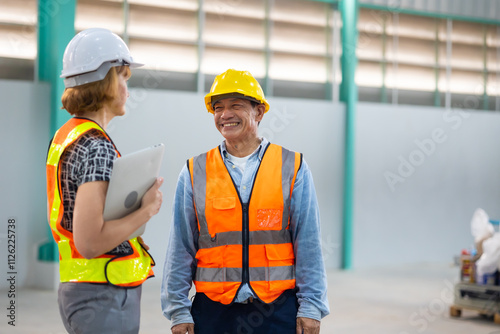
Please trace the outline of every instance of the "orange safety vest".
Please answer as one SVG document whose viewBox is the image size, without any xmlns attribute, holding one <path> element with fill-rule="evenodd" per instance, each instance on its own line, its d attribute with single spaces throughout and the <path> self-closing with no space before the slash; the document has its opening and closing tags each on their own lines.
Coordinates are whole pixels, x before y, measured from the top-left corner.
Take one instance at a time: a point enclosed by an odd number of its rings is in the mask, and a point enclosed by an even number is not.
<svg viewBox="0 0 500 334">
<path fill-rule="evenodd" d="M 240 286 L 246 282 L 259 299 L 266 303 L 272 302 L 286 290 L 295 288 L 295 259 L 289 226 L 289 213 L 291 197 L 296 176 L 301 164 L 302 155 L 273 144 L 268 144 L 256 175 L 248 203 L 243 203 L 231 177 L 223 161 L 219 146 L 206 153 L 190 159 L 188 163 L 193 189 L 193 195 L 199 231 L 198 250 L 196 255 L 197 265 L 194 282 L 197 292 L 204 293 L 212 300 L 224 304 L 230 304 L 234 299 Z"/>
<path fill-rule="evenodd" d="M 140 285 L 148 278 L 154 275 L 152 268 L 154 262 L 148 253 L 142 247 L 136 238 L 128 240 L 133 250 L 132 254 L 124 256 L 118 256 L 104 254 L 92 259 L 86 259 L 79 253 L 74 244 L 73 233 L 62 226 L 63 215 L 64 209 L 61 196 L 60 167 L 62 155 L 66 148 L 86 132 L 92 129 L 99 130 L 112 143 L 105 131 L 96 123 L 88 119 L 73 117 L 59 129 L 52 140 L 48 153 L 46 167 L 49 222 L 53 236 L 58 246 L 60 265 L 60 282 L 69 282 L 109 283 L 117 286 L 132 287 Z M 118 157 L 121 155 L 115 147 Z"/>
</svg>

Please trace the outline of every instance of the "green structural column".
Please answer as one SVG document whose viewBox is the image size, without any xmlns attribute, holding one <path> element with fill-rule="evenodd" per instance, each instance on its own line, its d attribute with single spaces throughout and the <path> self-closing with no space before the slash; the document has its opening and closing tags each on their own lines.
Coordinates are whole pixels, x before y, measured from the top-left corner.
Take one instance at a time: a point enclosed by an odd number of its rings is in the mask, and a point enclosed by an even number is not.
<svg viewBox="0 0 500 334">
<path fill-rule="evenodd" d="M 70 115 L 65 111 L 60 109 L 61 105 L 61 96 L 64 90 L 63 80 L 59 78 L 62 68 L 62 59 L 66 45 L 72 39 L 75 34 L 74 22 L 75 20 L 76 0 L 38 0 L 38 80 L 48 82 L 51 84 L 50 105 L 51 114 L 46 116 L 51 118 L 50 128 L 51 137 L 58 128 L 62 125 L 69 119 Z M 39 248 L 39 260 L 50 261 L 57 261 L 58 257 L 57 246 L 53 240 L 49 225 L 47 224 L 48 236 L 50 241 Z"/>
<path fill-rule="evenodd" d="M 342 30 L 342 55 L 341 59 L 342 77 L 342 81 L 340 87 L 340 99 L 345 102 L 346 107 L 345 126 L 345 147 L 344 170 L 344 194 L 343 217 L 343 244 L 342 265 L 343 269 L 352 269 L 353 222 L 354 181 L 355 127 L 355 116 L 356 106 L 358 98 L 357 93 L 357 87 L 355 83 L 355 73 L 357 61 L 356 54 L 357 40 L 358 36 L 357 29 L 357 23 L 359 8 L 357 0 L 342 0 L 339 4 L 343 25 Z"/>
</svg>

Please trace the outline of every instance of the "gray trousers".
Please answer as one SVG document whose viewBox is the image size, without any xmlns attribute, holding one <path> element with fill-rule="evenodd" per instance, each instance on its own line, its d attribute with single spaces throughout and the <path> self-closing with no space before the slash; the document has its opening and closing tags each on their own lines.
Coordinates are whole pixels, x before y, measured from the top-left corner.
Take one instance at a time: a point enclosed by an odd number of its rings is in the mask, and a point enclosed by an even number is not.
<svg viewBox="0 0 500 334">
<path fill-rule="evenodd" d="M 71 334 L 96 334 L 100 333 L 113 334 L 137 334 L 139 331 L 140 319 L 140 302 L 142 286 L 130 289 L 118 288 L 111 285 L 97 284 L 64 282 L 59 284 L 58 297 L 59 307 L 62 320 L 67 331 Z"/>
</svg>

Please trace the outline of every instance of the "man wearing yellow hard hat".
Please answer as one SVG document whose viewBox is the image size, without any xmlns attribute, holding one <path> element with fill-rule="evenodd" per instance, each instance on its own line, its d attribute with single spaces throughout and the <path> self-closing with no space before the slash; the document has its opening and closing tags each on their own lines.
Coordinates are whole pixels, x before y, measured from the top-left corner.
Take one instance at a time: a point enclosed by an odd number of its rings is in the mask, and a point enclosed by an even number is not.
<svg viewBox="0 0 500 334">
<path fill-rule="evenodd" d="M 230 69 L 216 77 L 210 91 L 204 98 L 207 111 L 213 114 L 216 127 L 225 139 L 220 146 L 188 160 L 179 177 L 174 201 L 173 220 L 165 264 L 161 297 L 163 313 L 172 323 L 172 333 L 319 333 L 320 320 L 329 313 L 326 291 L 327 284 L 320 243 L 320 224 L 317 200 L 311 173 L 301 154 L 271 143 L 258 135 L 258 125 L 270 107 L 258 82 L 249 72 Z M 196 286 L 196 294 L 192 304 L 188 296 L 192 283 Z"/>
</svg>

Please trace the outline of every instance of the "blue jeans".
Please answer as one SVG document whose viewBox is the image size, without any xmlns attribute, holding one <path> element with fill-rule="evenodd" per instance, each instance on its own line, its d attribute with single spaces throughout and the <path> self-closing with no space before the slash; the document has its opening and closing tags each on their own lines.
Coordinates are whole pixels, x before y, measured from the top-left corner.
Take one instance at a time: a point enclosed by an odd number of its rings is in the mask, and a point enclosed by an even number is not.
<svg viewBox="0 0 500 334">
<path fill-rule="evenodd" d="M 196 294 L 191 310 L 195 327 L 195 334 L 264 334 L 269 333 L 292 334 L 296 334 L 296 319 L 298 308 L 298 301 L 294 290 L 287 290 L 277 299 L 272 303 L 268 304 L 255 300 L 253 302 L 245 304 L 237 303 L 226 305 L 210 300 L 205 294 L 201 293 Z"/>
</svg>

